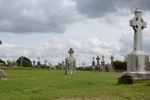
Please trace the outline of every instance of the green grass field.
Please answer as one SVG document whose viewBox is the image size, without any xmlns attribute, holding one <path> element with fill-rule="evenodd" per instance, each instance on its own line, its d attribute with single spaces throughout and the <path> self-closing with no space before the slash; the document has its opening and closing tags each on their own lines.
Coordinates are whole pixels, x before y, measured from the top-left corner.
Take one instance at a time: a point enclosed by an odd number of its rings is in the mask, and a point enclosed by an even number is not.
<svg viewBox="0 0 150 100">
<path fill-rule="evenodd" d="M 121 76 L 120 73 L 94 72 L 84 72 L 78 71 L 77 74 L 71 75 L 66 75 L 65 76 L 64 71 L 59 71 L 46 69 L 28 68 L 14 67 L 16 68 L 8 68 L 4 67 L 1 69 L 4 69 L 7 73 L 7 80 L 0 80 L 0 100 L 67 100 L 119 100 L 150 100 L 150 81 L 145 81 L 141 83 L 130 85 L 118 85 L 117 82 L 118 78 Z"/>
</svg>

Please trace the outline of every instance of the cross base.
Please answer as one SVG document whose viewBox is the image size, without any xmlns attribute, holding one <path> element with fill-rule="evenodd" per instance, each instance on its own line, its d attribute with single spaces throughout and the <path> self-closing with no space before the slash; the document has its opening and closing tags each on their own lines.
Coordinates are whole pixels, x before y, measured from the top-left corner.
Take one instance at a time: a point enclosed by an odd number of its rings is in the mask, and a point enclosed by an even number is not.
<svg viewBox="0 0 150 100">
<path fill-rule="evenodd" d="M 121 78 L 118 78 L 118 84 L 132 84 L 144 81 L 145 80 L 150 80 L 150 72 L 123 72 Z"/>
</svg>

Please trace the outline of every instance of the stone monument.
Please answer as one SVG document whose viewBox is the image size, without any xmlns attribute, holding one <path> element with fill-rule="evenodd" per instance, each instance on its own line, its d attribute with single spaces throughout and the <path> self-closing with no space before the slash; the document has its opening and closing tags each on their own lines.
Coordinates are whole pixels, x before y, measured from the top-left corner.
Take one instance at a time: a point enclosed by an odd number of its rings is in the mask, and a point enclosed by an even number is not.
<svg viewBox="0 0 150 100">
<path fill-rule="evenodd" d="M 114 72 L 115 71 L 115 67 L 113 63 L 113 60 L 114 58 L 112 54 L 110 58 L 111 59 L 111 63 L 106 65 L 106 71 L 109 72 Z"/>
<path fill-rule="evenodd" d="M 96 59 L 97 61 L 97 65 L 95 70 L 98 71 L 100 71 L 100 64 L 99 60 L 100 62 L 100 57 L 98 55 Z"/>
<path fill-rule="evenodd" d="M 71 55 L 68 57 L 66 57 L 66 63 L 65 74 L 75 74 L 76 72 L 76 60 L 73 56 L 74 51 L 71 47 L 70 50 L 67 52 Z"/>
<path fill-rule="evenodd" d="M 142 10 L 139 8 L 138 7 L 135 11 L 135 16 L 132 21 L 131 19 L 130 21 L 130 26 L 133 28 L 134 32 L 134 42 L 133 51 L 127 55 L 127 71 L 122 73 L 122 74 L 121 78 L 118 79 L 118 83 L 121 84 L 131 84 L 142 81 L 143 80 L 145 80 L 150 79 L 150 73 L 149 60 L 149 56 L 147 55 L 143 52 L 142 43 L 142 31 L 145 27 L 146 29 L 146 21 L 145 23 L 142 17 Z"/>
<path fill-rule="evenodd" d="M 7 75 L 5 71 L 0 69 L 0 80 L 6 80 L 7 79 Z"/>
</svg>

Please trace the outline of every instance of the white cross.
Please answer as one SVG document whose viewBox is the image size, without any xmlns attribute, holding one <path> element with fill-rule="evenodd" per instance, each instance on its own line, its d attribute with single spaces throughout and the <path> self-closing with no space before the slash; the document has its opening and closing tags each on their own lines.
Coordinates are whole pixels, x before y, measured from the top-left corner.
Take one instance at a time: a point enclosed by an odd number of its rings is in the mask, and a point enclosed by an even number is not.
<svg viewBox="0 0 150 100">
<path fill-rule="evenodd" d="M 145 23 L 141 15 L 142 12 L 140 8 L 137 8 L 135 12 L 135 16 L 132 21 L 131 19 L 130 22 L 130 26 L 132 26 L 134 30 L 134 50 L 142 50 L 142 31 L 145 27 L 146 29 L 146 21 Z"/>
</svg>

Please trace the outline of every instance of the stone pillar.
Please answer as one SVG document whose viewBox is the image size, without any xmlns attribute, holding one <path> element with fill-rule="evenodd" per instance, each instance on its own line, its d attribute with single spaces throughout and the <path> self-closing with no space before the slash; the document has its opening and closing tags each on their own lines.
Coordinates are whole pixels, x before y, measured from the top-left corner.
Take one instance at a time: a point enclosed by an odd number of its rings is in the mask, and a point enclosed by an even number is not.
<svg viewBox="0 0 150 100">
<path fill-rule="evenodd" d="M 132 21 L 131 19 L 130 22 L 130 26 L 133 28 L 134 32 L 134 42 L 133 51 L 127 55 L 127 71 L 122 73 L 122 77 L 120 79 L 119 77 L 118 83 L 132 83 L 130 84 L 134 83 L 144 80 L 150 79 L 150 70 L 148 62 L 149 64 L 149 56 L 144 53 L 146 52 L 143 52 L 142 43 L 142 31 L 145 27 L 146 29 L 146 21 L 145 23 L 142 17 L 142 13 L 141 9 L 137 8 L 135 11 L 135 16 Z"/>
</svg>

